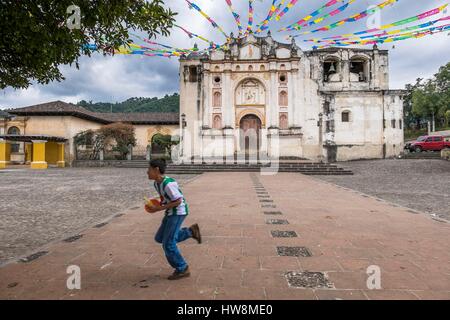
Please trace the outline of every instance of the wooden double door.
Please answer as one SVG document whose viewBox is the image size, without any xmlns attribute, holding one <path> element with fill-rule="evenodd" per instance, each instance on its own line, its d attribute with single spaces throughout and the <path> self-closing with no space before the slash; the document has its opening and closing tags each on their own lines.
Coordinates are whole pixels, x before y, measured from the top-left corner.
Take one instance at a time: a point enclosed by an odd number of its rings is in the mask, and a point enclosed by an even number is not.
<svg viewBox="0 0 450 320">
<path fill-rule="evenodd" d="M 259 152 L 261 143 L 261 134 L 262 124 L 260 119 L 255 115 L 246 115 L 241 119 L 240 124 L 241 133 L 240 136 L 240 146 L 241 152 L 245 151 L 246 158 L 247 156 L 254 155 L 258 156 Z"/>
</svg>

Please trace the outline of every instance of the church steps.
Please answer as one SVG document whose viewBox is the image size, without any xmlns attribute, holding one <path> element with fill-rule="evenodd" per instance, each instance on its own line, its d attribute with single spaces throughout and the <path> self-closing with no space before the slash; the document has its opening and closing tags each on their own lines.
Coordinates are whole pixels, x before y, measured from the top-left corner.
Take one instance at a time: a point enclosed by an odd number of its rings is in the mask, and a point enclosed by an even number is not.
<svg viewBox="0 0 450 320">
<path fill-rule="evenodd" d="M 167 169 L 167 174 L 198 174 L 208 172 L 258 172 L 263 168 L 271 168 L 267 165 L 247 164 L 233 164 L 229 165 L 219 164 L 186 164 L 176 165 L 170 164 Z M 280 163 L 278 168 L 274 167 L 274 171 L 283 172 L 302 173 L 309 175 L 352 175 L 354 174 L 350 171 L 339 167 L 334 164 L 314 163 L 288 163 L 290 164 Z M 144 168 L 148 167 L 148 161 L 131 161 L 129 162 L 121 162 L 116 164 L 115 166 L 125 168 Z"/>
</svg>

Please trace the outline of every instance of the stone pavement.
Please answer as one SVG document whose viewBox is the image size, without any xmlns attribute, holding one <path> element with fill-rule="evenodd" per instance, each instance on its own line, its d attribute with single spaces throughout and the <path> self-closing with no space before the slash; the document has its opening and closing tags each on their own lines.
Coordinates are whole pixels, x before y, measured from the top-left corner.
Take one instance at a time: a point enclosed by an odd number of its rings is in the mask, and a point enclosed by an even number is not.
<svg viewBox="0 0 450 320">
<path fill-rule="evenodd" d="M 0 269 L 0 299 L 7 299 L 442 299 L 450 299 L 450 224 L 433 220 L 428 216 L 300 174 L 281 174 L 270 176 L 248 173 L 211 173 L 200 176 L 184 186 L 183 190 L 190 204 L 191 214 L 185 224 L 199 222 L 205 242 L 200 246 L 191 240 L 179 245 L 190 265 L 192 276 L 175 282 L 167 281 L 166 277 L 172 272 L 166 261 L 161 247 L 152 240 L 161 220 L 161 214 L 151 215 L 140 209 L 133 210 L 102 225 L 86 230 L 81 238 L 49 245 L 39 250 L 48 253 L 34 260 L 9 264 Z M 76 265 L 81 268 L 81 290 L 67 290 L 67 266 Z M 379 266 L 381 273 L 381 290 L 368 290 L 367 283 L 369 266 Z M 294 253 L 299 256 L 280 256 Z"/>
</svg>

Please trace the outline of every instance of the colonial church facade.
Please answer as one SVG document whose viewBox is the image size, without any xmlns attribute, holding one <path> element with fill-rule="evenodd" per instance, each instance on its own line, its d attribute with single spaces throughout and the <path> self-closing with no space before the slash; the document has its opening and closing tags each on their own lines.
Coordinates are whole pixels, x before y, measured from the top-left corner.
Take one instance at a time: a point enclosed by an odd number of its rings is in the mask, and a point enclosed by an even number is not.
<svg viewBox="0 0 450 320">
<path fill-rule="evenodd" d="M 275 159 L 281 157 L 293 157 L 327 162 L 394 157 L 402 152 L 404 140 L 403 131 L 403 112 L 402 91 L 389 90 L 389 70 L 388 51 L 376 48 L 368 49 L 333 48 L 303 52 L 294 41 L 288 44 L 275 41 L 271 36 L 257 37 L 251 34 L 244 38 L 232 39 L 228 50 L 205 53 L 193 53 L 180 60 L 180 75 L 181 159 L 186 162 L 201 158 L 232 158 L 257 154 L 259 158 Z"/>
</svg>

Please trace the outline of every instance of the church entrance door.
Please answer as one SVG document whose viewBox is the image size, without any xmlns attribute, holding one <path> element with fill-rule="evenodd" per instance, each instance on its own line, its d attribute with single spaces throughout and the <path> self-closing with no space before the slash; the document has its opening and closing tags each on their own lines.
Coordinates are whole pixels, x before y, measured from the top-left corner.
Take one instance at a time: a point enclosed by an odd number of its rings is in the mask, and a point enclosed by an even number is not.
<svg viewBox="0 0 450 320">
<path fill-rule="evenodd" d="M 245 157 L 246 161 L 259 159 L 259 152 L 261 141 L 261 136 L 260 136 L 262 125 L 261 120 L 257 116 L 253 115 L 246 115 L 241 119 L 240 124 L 241 133 L 240 138 L 240 146 L 241 152 L 245 152 Z"/>
</svg>

